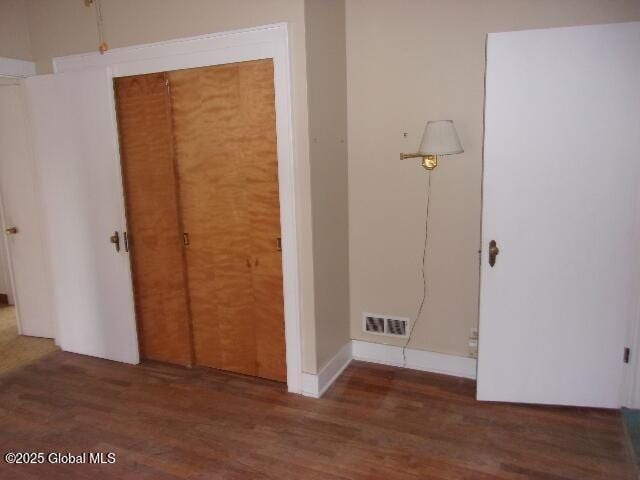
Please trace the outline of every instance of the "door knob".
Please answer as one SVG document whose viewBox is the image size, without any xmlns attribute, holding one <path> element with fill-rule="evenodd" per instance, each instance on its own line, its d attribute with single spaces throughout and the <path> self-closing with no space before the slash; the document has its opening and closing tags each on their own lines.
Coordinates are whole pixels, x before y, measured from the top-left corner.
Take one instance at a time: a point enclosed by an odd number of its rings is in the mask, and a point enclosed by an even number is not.
<svg viewBox="0 0 640 480">
<path fill-rule="evenodd" d="M 499 249 L 495 240 L 491 240 L 489 244 L 489 264 L 492 268 L 495 264 L 497 255 L 499 254 Z"/>
<path fill-rule="evenodd" d="M 18 233 L 18 231 L 17 227 L 10 227 L 6 229 L 5 232 L 6 235 L 14 235 Z"/>
<path fill-rule="evenodd" d="M 120 239 L 118 231 L 115 231 L 113 235 L 111 235 L 109 239 L 110 241 L 110 243 L 114 244 L 117 253 L 118 252 L 120 251 Z"/>
</svg>

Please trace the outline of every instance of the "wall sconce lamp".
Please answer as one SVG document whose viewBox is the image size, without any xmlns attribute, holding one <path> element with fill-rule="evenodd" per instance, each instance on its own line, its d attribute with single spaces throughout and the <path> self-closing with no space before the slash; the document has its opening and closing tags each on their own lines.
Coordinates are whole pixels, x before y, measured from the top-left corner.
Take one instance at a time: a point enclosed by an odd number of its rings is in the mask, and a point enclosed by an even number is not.
<svg viewBox="0 0 640 480">
<path fill-rule="evenodd" d="M 464 152 L 452 120 L 438 120 L 427 122 L 422 139 L 419 152 L 407 154 L 401 153 L 400 160 L 415 158 L 422 158 L 422 166 L 428 170 L 433 170 L 438 164 L 438 156 L 445 155 L 458 154 Z"/>
<path fill-rule="evenodd" d="M 418 153 L 407 154 L 401 153 L 399 159 L 421 158 L 423 167 L 430 172 L 438 165 L 438 157 L 442 155 L 458 154 L 464 152 L 452 120 L 427 121 Z M 421 316 L 427 296 L 427 288 L 426 265 L 428 253 L 429 235 L 429 219 L 431 188 L 431 174 L 429 173 L 427 182 L 427 189 L 424 244 L 422 258 L 422 270 L 423 292 L 419 307 L 402 350 L 404 360 L 403 365 L 407 367 L 406 356 L 406 350 L 411 340 L 414 329 Z"/>
</svg>

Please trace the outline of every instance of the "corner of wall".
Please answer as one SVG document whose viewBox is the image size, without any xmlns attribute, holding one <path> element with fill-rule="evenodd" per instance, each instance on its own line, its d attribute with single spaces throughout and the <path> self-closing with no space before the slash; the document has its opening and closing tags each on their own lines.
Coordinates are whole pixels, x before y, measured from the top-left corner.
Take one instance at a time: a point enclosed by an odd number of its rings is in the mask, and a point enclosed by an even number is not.
<svg viewBox="0 0 640 480">
<path fill-rule="evenodd" d="M 346 109 L 347 98 L 346 85 L 346 25 L 344 0 L 326 0 L 322 2 L 305 0 L 305 34 L 307 59 L 307 96 L 309 119 L 309 144 L 311 187 L 315 308 L 316 372 L 333 359 L 350 340 L 349 315 L 348 228 L 347 114 Z"/>
</svg>

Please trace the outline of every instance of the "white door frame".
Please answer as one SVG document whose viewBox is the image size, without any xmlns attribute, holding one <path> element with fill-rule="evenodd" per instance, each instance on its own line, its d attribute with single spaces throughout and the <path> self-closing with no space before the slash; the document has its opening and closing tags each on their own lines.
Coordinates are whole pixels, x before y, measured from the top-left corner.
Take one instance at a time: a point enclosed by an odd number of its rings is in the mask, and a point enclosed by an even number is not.
<svg viewBox="0 0 640 480">
<path fill-rule="evenodd" d="M 68 72 L 108 66 L 114 78 L 119 77 L 270 58 L 274 61 L 274 75 L 281 230 L 282 234 L 283 282 L 287 376 L 288 391 L 294 393 L 302 393 L 302 379 L 299 276 L 296 215 L 295 165 L 293 135 L 291 81 L 287 23 L 280 23 L 258 27 L 224 32 L 109 50 L 104 56 L 97 52 L 53 58 L 54 73 Z"/>
<path fill-rule="evenodd" d="M 0 77 L 22 78 L 32 76 L 36 74 L 36 65 L 34 62 L 4 57 L 0 57 Z"/>
<path fill-rule="evenodd" d="M 15 83 L 2 84 L 8 86 L 16 86 L 22 88 L 20 81 L 23 78 L 36 74 L 36 66 L 35 62 L 4 57 L 0 57 L 0 79 L 15 80 Z M 4 237 L 0 243 L 0 247 L 4 250 L 7 263 L 7 280 L 9 284 L 10 293 L 8 291 L 9 303 L 17 304 L 18 293 L 16 292 L 12 262 L 11 256 L 7 241 Z M 0 226 L 5 227 L 1 197 L 2 192 L 0 192 Z M 22 334 L 19 312 L 19 308 L 16 308 L 16 318 L 18 329 L 18 333 Z"/>
<path fill-rule="evenodd" d="M 0 275 L 4 277 L 4 281 L 7 282 L 8 291 L 6 292 L 9 305 L 17 305 L 15 291 L 16 293 L 12 261 L 8 241 L 4 233 L 5 229 L 8 227 L 5 218 L 2 196 L 3 192 L 0 190 L 0 228 L 3 232 L 0 232 L 0 249 L 3 249 L 1 254 L 6 262 L 3 266 L 3 271 L 0 271 Z M 22 330 L 18 310 L 16 307 L 16 321 L 18 330 L 18 334 L 22 334 Z"/>
</svg>

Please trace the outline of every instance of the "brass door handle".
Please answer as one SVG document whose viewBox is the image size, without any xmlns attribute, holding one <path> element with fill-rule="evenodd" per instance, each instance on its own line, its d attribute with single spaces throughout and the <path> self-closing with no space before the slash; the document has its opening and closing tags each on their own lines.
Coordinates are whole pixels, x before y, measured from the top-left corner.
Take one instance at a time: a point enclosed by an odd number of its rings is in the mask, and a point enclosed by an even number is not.
<svg viewBox="0 0 640 480">
<path fill-rule="evenodd" d="M 109 239 L 111 243 L 115 245 L 115 249 L 117 253 L 118 252 L 120 251 L 120 237 L 118 231 L 115 231 L 113 235 L 111 235 Z"/>
<path fill-rule="evenodd" d="M 491 240 L 489 244 L 489 264 L 492 268 L 495 264 L 497 255 L 498 255 L 500 251 L 495 240 Z"/>
<path fill-rule="evenodd" d="M 18 231 L 17 227 L 10 227 L 6 229 L 5 232 L 6 235 L 14 235 L 18 233 Z"/>
</svg>

